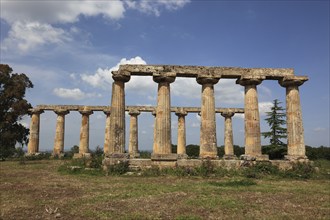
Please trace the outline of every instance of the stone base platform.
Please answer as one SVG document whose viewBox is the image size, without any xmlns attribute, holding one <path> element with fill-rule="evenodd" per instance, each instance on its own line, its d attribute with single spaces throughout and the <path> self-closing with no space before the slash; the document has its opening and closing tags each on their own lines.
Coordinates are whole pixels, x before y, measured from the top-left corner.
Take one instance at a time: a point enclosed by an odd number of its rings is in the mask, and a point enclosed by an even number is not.
<svg viewBox="0 0 330 220">
<path fill-rule="evenodd" d="M 302 161 L 294 160 L 296 161 L 282 160 L 251 160 L 229 159 L 218 159 L 214 160 L 200 159 L 187 159 L 167 160 L 140 159 L 139 158 L 113 157 L 106 157 L 103 161 L 103 168 L 106 169 L 111 165 L 117 164 L 121 162 L 128 162 L 130 170 L 142 170 L 149 169 L 154 167 L 163 168 L 188 167 L 200 167 L 203 163 L 203 161 L 208 161 L 215 167 L 221 167 L 227 169 L 238 169 L 254 165 L 258 163 L 270 163 L 275 166 L 276 166 L 280 169 L 284 170 L 291 169 L 295 163 L 300 162 L 312 162 L 310 161 Z"/>
</svg>

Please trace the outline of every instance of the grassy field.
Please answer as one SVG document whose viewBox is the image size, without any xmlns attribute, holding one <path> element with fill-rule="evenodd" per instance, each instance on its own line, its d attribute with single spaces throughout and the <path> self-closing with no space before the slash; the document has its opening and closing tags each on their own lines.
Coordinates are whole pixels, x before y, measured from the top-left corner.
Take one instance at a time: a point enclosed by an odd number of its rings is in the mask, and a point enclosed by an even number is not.
<svg viewBox="0 0 330 220">
<path fill-rule="evenodd" d="M 200 177 L 186 177 L 166 176 L 154 177 L 132 176 L 112 176 L 66 175 L 58 172 L 58 167 L 64 162 L 60 160 L 44 160 L 40 161 L 27 161 L 24 165 L 16 161 L 1 162 L 1 180 L 0 184 L 1 196 L 1 214 L 0 219 L 112 219 L 330 219 L 330 178 L 316 178 L 305 180 L 300 180 L 276 178 L 251 179 L 240 177 L 204 178 Z"/>
</svg>

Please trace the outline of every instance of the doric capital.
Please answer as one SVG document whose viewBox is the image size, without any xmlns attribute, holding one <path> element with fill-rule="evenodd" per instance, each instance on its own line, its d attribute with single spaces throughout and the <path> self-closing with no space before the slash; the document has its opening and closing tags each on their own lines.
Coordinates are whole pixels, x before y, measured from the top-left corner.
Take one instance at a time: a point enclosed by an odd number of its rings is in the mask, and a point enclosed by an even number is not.
<svg viewBox="0 0 330 220">
<path fill-rule="evenodd" d="M 70 111 L 66 109 L 55 109 L 54 112 L 58 115 L 66 115 L 70 113 Z"/>
<path fill-rule="evenodd" d="M 228 112 L 230 111 L 226 112 L 221 112 L 221 115 L 226 118 L 230 118 L 234 116 L 235 113 L 233 112 Z"/>
<path fill-rule="evenodd" d="M 178 108 L 176 112 L 175 111 L 175 115 L 177 115 L 179 117 L 183 117 L 187 115 L 188 114 L 187 111 L 186 111 L 182 108 Z"/>
<path fill-rule="evenodd" d="M 111 114 L 111 110 L 103 110 L 103 113 L 108 116 L 109 115 Z"/>
<path fill-rule="evenodd" d="M 125 83 L 129 81 L 131 76 L 130 75 L 129 73 L 124 72 L 112 71 L 112 77 L 114 81 L 120 81 Z"/>
<path fill-rule="evenodd" d="M 156 110 L 153 110 L 152 113 L 153 116 L 156 116 Z"/>
<path fill-rule="evenodd" d="M 219 78 L 208 77 L 198 76 L 196 79 L 197 83 L 202 85 L 205 84 L 210 84 L 215 85 L 213 84 L 219 83 L 217 82 L 221 79 Z"/>
<path fill-rule="evenodd" d="M 132 116 L 136 116 L 140 115 L 140 111 L 139 111 L 135 109 L 131 109 L 128 114 Z"/>
<path fill-rule="evenodd" d="M 93 111 L 87 108 L 89 107 L 85 106 L 83 108 L 79 110 L 79 113 L 83 115 L 89 115 L 93 114 Z"/>
<path fill-rule="evenodd" d="M 285 77 L 279 80 L 279 84 L 283 87 L 293 86 L 297 86 L 297 87 L 302 85 L 304 82 L 308 80 L 308 77 L 306 76 L 291 76 L 289 77 Z"/>
<path fill-rule="evenodd" d="M 172 72 L 159 72 L 161 73 L 157 73 L 153 74 L 153 78 L 154 82 L 159 83 L 163 82 L 172 83 L 174 82 L 176 77 L 176 73 Z"/>
<path fill-rule="evenodd" d="M 241 86 L 254 85 L 258 85 L 266 78 L 263 76 L 241 76 L 240 78 L 236 80 L 236 84 L 243 85 Z"/>
<path fill-rule="evenodd" d="M 28 111 L 30 115 L 36 114 L 40 114 L 44 113 L 44 110 L 36 108 L 32 108 L 34 109 L 29 109 Z"/>
</svg>

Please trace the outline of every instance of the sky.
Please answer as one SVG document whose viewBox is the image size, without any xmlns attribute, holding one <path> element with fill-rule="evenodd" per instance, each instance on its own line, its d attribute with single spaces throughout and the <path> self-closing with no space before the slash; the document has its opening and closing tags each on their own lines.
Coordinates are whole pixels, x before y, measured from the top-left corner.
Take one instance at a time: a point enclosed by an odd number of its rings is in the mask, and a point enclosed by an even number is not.
<svg viewBox="0 0 330 220">
<path fill-rule="evenodd" d="M 295 75 L 307 75 L 310 79 L 300 87 L 300 94 L 305 135 L 305 144 L 312 146 L 329 145 L 329 1 L 259 1 L 175 0 L 65 1 L 0 0 L 1 12 L 0 63 L 9 64 L 14 72 L 26 74 L 34 84 L 34 88 L 27 90 L 26 99 L 34 106 L 44 104 L 110 105 L 112 84 L 111 71 L 117 70 L 120 64 L 156 64 L 239 67 L 294 68 Z M 157 85 L 150 77 L 132 76 L 130 81 L 126 84 L 126 105 L 156 105 Z M 171 85 L 171 106 L 201 106 L 201 86 L 192 78 L 178 78 Z M 278 99 L 285 108 L 285 89 L 280 86 L 277 81 L 264 81 L 258 87 L 261 132 L 270 130 L 265 121 L 265 112 L 269 111 L 274 99 Z M 235 80 L 221 79 L 215 86 L 215 97 L 216 107 L 237 107 L 244 108 L 244 87 L 235 84 Z M 40 136 L 40 150 L 52 150 L 54 141 L 56 117 L 54 112 L 47 111 L 41 115 Z M 139 117 L 139 150 L 152 150 L 154 117 L 149 113 L 142 113 Z M 79 144 L 81 114 L 72 111 L 66 118 L 65 133 L 65 150 Z M 90 117 L 90 149 L 104 145 L 105 115 L 101 112 L 95 112 Z M 187 144 L 199 144 L 200 117 L 195 113 L 186 115 Z M 236 114 L 233 119 L 234 144 L 244 146 L 244 116 Z M 224 145 L 224 118 L 218 113 L 216 119 L 218 145 Z M 172 113 L 172 143 L 177 144 L 177 116 Z M 126 150 L 128 145 L 129 129 L 129 116 L 126 115 Z M 20 122 L 28 127 L 31 119 L 27 116 Z M 262 144 L 269 144 L 269 139 L 262 139 Z"/>
</svg>

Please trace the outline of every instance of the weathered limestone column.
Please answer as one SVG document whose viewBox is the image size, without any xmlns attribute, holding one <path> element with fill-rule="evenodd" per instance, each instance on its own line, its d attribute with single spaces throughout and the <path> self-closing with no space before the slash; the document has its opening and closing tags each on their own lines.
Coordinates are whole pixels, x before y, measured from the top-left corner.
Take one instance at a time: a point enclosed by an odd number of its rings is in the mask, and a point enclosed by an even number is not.
<svg viewBox="0 0 330 220">
<path fill-rule="evenodd" d="M 176 74 L 168 72 L 160 75 L 154 75 L 153 80 L 158 83 L 158 95 L 156 111 L 156 121 L 154 147 L 152 157 L 153 160 L 176 160 L 178 155 L 172 154 L 171 145 L 171 115 L 170 92 L 170 83 L 175 81 Z"/>
<path fill-rule="evenodd" d="M 111 124 L 110 119 L 111 111 L 109 110 L 105 110 L 103 111 L 106 116 L 105 134 L 104 145 L 103 150 L 104 148 L 104 154 L 107 155 L 109 154 L 109 150 L 110 138 L 111 138 L 110 135 L 110 122 Z"/>
<path fill-rule="evenodd" d="M 128 82 L 130 79 L 130 75 L 126 75 L 120 74 L 114 71 L 112 77 L 114 81 L 112 85 L 112 96 L 111 105 L 110 126 L 110 130 L 109 153 L 111 155 L 117 155 L 125 153 L 125 82 Z"/>
<path fill-rule="evenodd" d="M 197 77 L 197 82 L 202 85 L 202 93 L 201 114 L 201 118 L 200 141 L 200 158 L 208 158 L 213 159 L 217 158 L 217 145 L 216 132 L 215 109 L 214 88 L 214 84 L 218 83 L 219 78 Z"/>
<path fill-rule="evenodd" d="M 135 110 L 131 110 L 130 112 L 129 110 L 130 120 L 130 127 L 129 146 L 129 154 L 131 158 L 137 158 L 139 157 L 138 146 L 138 117 L 137 117 L 140 113 L 139 111 Z"/>
<path fill-rule="evenodd" d="M 154 131 L 153 140 L 153 149 L 158 148 L 158 146 L 156 142 L 156 121 L 157 123 L 156 116 L 156 110 L 155 110 L 151 112 L 153 113 L 152 114 L 154 117 L 154 129 L 153 133 Z"/>
<path fill-rule="evenodd" d="M 27 153 L 28 155 L 38 153 L 39 151 L 39 141 L 40 123 L 40 114 L 44 112 L 43 110 L 37 109 L 33 109 L 31 110 L 30 111 L 31 115 L 30 130 L 29 140 L 28 147 L 28 151 Z"/>
<path fill-rule="evenodd" d="M 93 115 L 93 111 L 89 110 L 85 108 L 84 110 L 80 110 L 79 113 L 82 114 L 82 120 L 80 134 L 79 152 L 79 156 L 89 156 L 89 117 L 92 113 Z"/>
<path fill-rule="evenodd" d="M 64 152 L 64 141 L 65 123 L 65 115 L 69 113 L 69 111 L 64 109 L 58 109 L 53 111 L 57 114 L 56 130 L 54 144 L 53 152 L 53 156 L 64 156 L 62 155 Z"/>
<path fill-rule="evenodd" d="M 233 112 L 229 112 L 222 112 L 221 114 L 225 119 L 225 125 L 224 134 L 225 132 L 224 139 L 224 149 L 225 153 L 223 158 L 226 159 L 236 159 L 236 157 L 234 153 L 233 138 L 232 121 L 232 117 L 233 117 L 235 113 Z"/>
<path fill-rule="evenodd" d="M 245 100 L 244 104 L 245 114 L 245 155 L 240 156 L 242 159 L 251 160 L 268 160 L 268 155 L 262 155 L 261 146 L 260 120 L 258 102 L 257 85 L 259 85 L 265 77 L 260 77 L 256 78 L 252 77 L 242 77 L 235 82 L 245 87 Z"/>
<path fill-rule="evenodd" d="M 187 114 L 188 113 L 181 108 L 175 113 L 178 117 L 178 136 L 177 149 L 177 153 L 179 158 L 187 158 L 186 149 L 186 134 L 185 121 L 185 117 Z"/>
<path fill-rule="evenodd" d="M 306 77 L 285 77 L 279 81 L 280 85 L 286 88 L 286 106 L 287 128 L 287 142 L 288 152 L 285 158 L 289 160 L 308 159 L 305 154 L 304 131 L 302 118 L 302 114 L 300 101 L 299 88 L 297 88 L 309 79 Z"/>
</svg>

